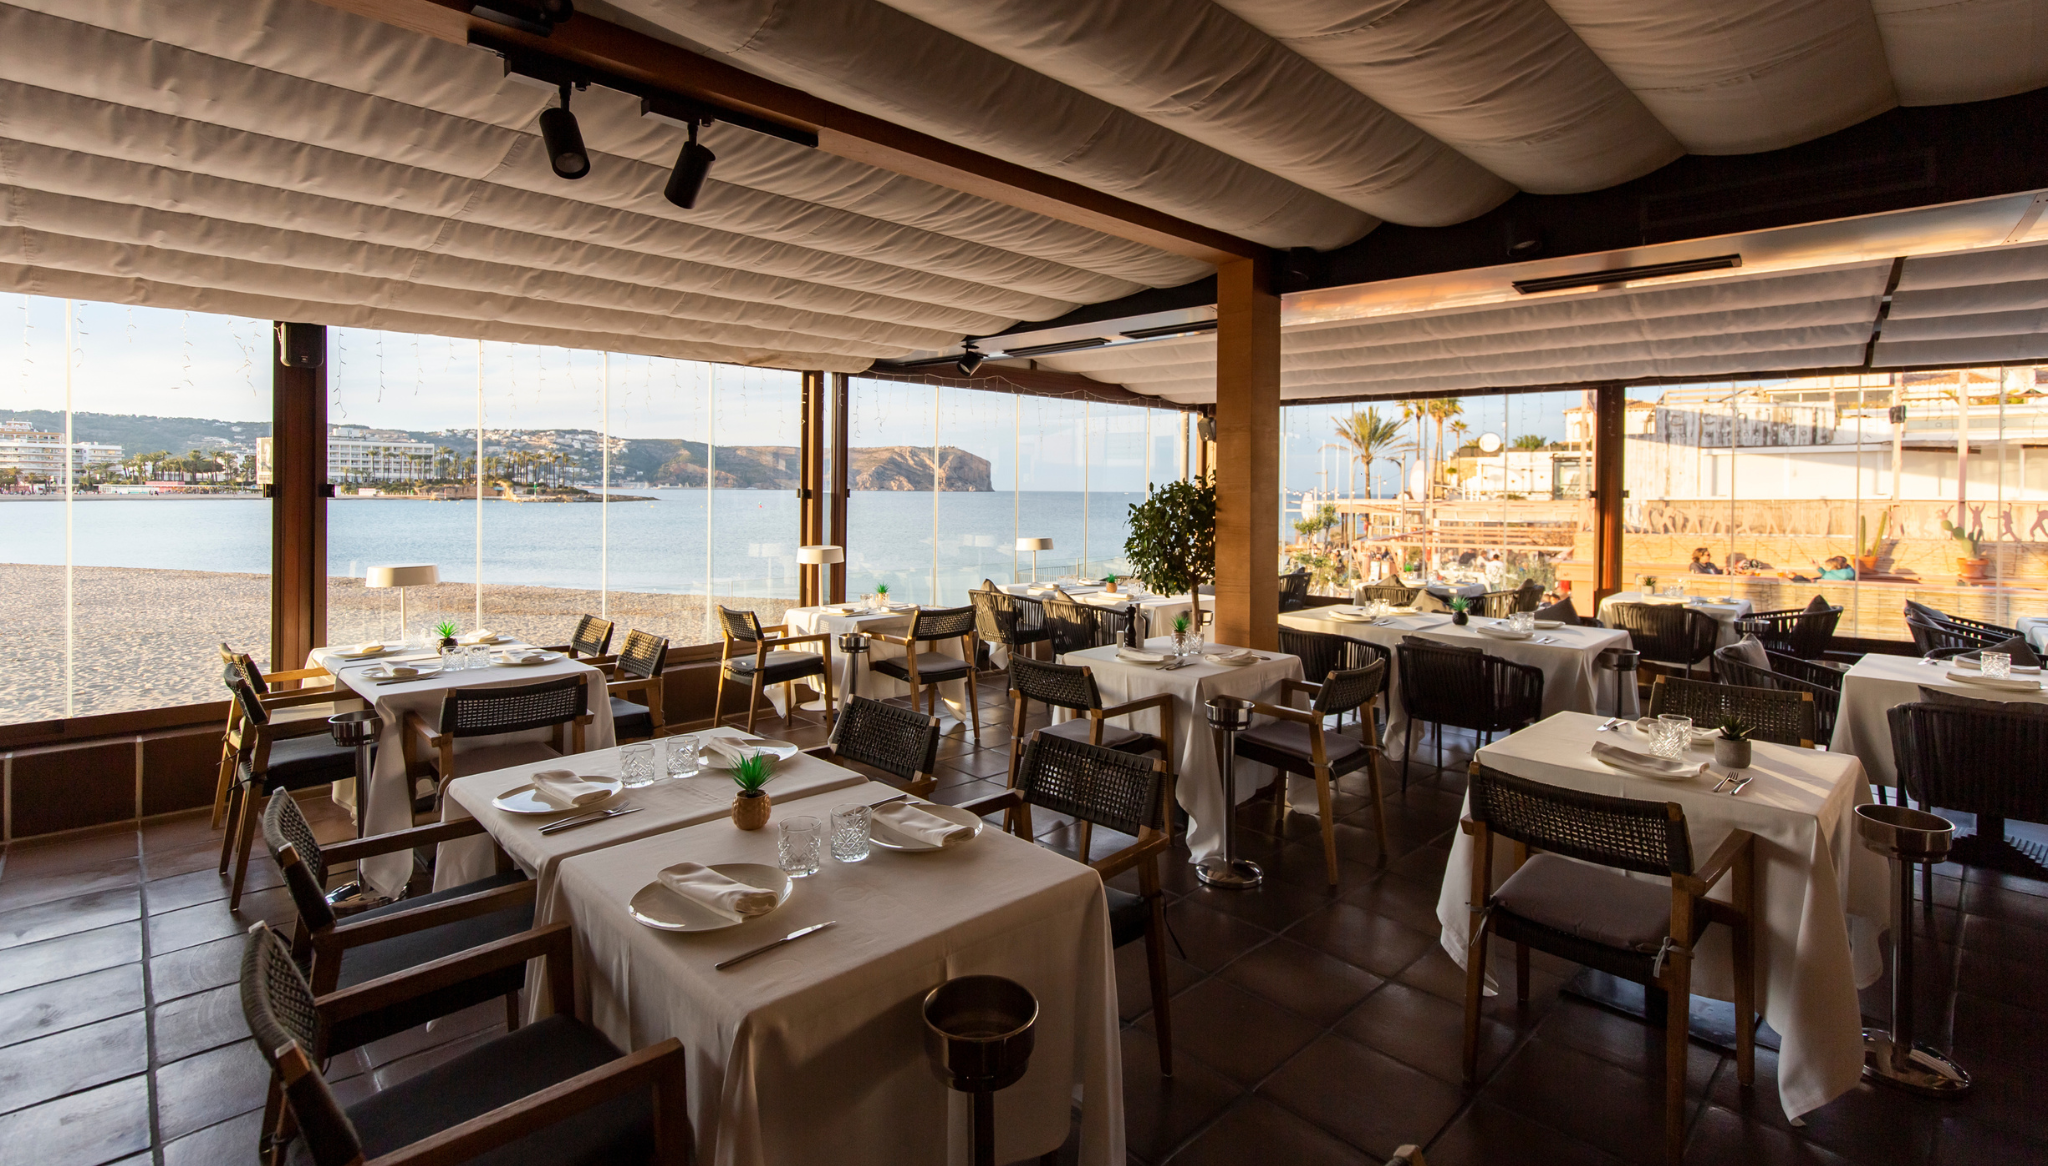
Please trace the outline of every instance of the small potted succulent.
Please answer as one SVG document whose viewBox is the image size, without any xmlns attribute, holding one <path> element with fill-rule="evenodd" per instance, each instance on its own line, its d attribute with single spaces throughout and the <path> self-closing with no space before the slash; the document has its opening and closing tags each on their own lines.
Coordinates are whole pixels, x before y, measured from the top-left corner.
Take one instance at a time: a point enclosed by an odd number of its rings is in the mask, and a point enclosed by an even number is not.
<svg viewBox="0 0 2048 1166">
<path fill-rule="evenodd" d="M 1753 728 L 1737 718 L 1729 718 L 1721 721 L 1719 725 L 1720 734 L 1714 741 L 1715 760 L 1719 764 L 1732 769 L 1747 768 L 1752 762 L 1752 742 Z"/>
<path fill-rule="evenodd" d="M 732 768 L 732 776 L 740 791 L 735 797 L 730 815 L 736 827 L 742 830 L 758 830 L 769 822 L 772 801 L 764 786 L 773 774 L 774 758 L 767 753 L 755 752 L 739 760 Z"/>
<path fill-rule="evenodd" d="M 885 610 L 889 603 L 889 586 L 885 583 L 877 583 L 874 593 L 874 610 Z"/>
<path fill-rule="evenodd" d="M 1189 614 L 1179 614 L 1172 620 L 1172 642 L 1174 656 L 1186 656 L 1192 654 L 1199 646 L 1198 636 L 1194 633 L 1192 620 Z"/>
<path fill-rule="evenodd" d="M 453 620 L 442 620 L 436 626 L 435 630 L 438 636 L 438 646 L 444 650 L 457 646 L 458 625 Z"/>
<path fill-rule="evenodd" d="M 1469 614 L 1470 602 L 1468 598 L 1463 596 L 1457 596 L 1450 599 L 1449 604 L 1452 614 L 1452 624 L 1462 626 L 1469 624 Z"/>
<path fill-rule="evenodd" d="M 1103 593 L 1105 597 L 1114 597 L 1118 595 L 1118 576 L 1112 572 L 1104 575 Z"/>
</svg>

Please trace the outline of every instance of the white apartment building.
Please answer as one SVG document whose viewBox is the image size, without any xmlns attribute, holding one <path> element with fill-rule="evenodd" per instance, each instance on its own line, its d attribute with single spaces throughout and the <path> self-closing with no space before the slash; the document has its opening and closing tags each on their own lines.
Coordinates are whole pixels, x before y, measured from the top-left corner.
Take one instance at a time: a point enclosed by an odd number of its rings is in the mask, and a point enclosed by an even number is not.
<svg viewBox="0 0 2048 1166">
<path fill-rule="evenodd" d="M 26 474 L 45 475 L 54 481 L 64 474 L 64 434 L 38 431 L 31 422 L 19 420 L 0 420 L 0 472 L 14 470 Z M 71 444 L 73 473 L 81 473 L 94 466 L 118 463 L 122 457 L 122 447 L 114 444 L 75 441 Z"/>
<path fill-rule="evenodd" d="M 434 477 L 436 446 L 432 443 L 415 440 L 402 432 L 351 426 L 329 426 L 327 481 L 335 482 L 396 481 Z M 273 438 L 259 437 L 257 441 L 258 483 L 271 483 L 274 460 Z"/>
</svg>

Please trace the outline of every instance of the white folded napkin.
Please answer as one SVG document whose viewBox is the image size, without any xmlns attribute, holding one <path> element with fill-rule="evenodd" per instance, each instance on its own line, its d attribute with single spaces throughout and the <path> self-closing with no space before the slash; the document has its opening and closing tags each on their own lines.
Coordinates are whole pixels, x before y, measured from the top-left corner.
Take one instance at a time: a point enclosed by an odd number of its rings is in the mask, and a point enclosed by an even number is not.
<svg viewBox="0 0 2048 1166">
<path fill-rule="evenodd" d="M 1240 648 L 1223 651 L 1212 651 L 1204 653 L 1209 659 L 1220 662 L 1233 662 L 1249 660 L 1256 658 L 1256 654 L 1249 650 Z"/>
<path fill-rule="evenodd" d="M 1696 763 L 1680 762 L 1604 742 L 1593 744 L 1590 751 L 1593 757 L 1605 764 L 1632 774 L 1662 780 L 1680 780 L 1699 776 L 1707 769 L 1704 762 Z"/>
<path fill-rule="evenodd" d="M 706 750 L 714 752 L 729 765 L 735 765 L 744 758 L 742 747 L 748 743 L 736 741 L 730 738 L 711 736 L 704 736 L 699 738 Z"/>
<path fill-rule="evenodd" d="M 1948 679 L 1962 683 L 2005 691 L 2025 692 L 2040 691 L 2041 685 L 2039 681 L 2031 679 L 2009 678 L 1994 678 L 1975 672 L 1952 669 L 1947 673 Z"/>
<path fill-rule="evenodd" d="M 613 792 L 614 787 L 608 783 L 588 780 L 568 770 L 546 770 L 533 774 L 533 784 L 536 796 L 550 805 L 560 809 L 571 809 L 603 800 Z"/>
<path fill-rule="evenodd" d="M 662 869 L 657 876 L 660 883 L 672 893 L 730 920 L 738 921 L 770 912 L 779 905 L 779 897 L 776 892 L 740 882 L 698 863 L 685 861 Z"/>
<path fill-rule="evenodd" d="M 342 655 L 347 656 L 363 656 L 381 653 L 386 649 L 383 643 L 372 642 L 359 645 L 343 650 Z"/>
<path fill-rule="evenodd" d="M 1499 638 L 1515 640 L 1525 640 L 1530 639 L 1533 633 L 1516 631 L 1508 627 L 1491 624 L 1474 624 L 1473 627 L 1476 631 Z"/>
<path fill-rule="evenodd" d="M 1164 655 L 1138 649 L 1134 649 L 1124 646 L 1119 646 L 1115 654 L 1117 659 L 1140 664 L 1157 664 L 1164 663 L 1166 659 Z"/>
<path fill-rule="evenodd" d="M 970 840 L 976 833 L 974 826 L 957 823 L 929 812 L 913 804 L 904 802 L 878 808 L 874 812 L 874 819 L 887 824 L 892 831 L 906 839 L 945 848 Z"/>
<path fill-rule="evenodd" d="M 459 638 L 460 642 L 470 644 L 490 644 L 498 642 L 503 638 L 499 634 L 487 629 L 478 629 Z"/>
</svg>

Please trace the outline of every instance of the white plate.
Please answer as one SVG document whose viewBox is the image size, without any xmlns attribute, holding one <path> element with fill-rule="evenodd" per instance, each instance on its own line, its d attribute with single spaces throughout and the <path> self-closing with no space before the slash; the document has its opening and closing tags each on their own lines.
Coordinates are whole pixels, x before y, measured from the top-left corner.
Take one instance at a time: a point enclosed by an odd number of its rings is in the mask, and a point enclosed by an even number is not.
<svg viewBox="0 0 2048 1166">
<path fill-rule="evenodd" d="M 565 658 L 562 653 L 552 652 L 538 652 L 519 655 L 501 654 L 493 657 L 493 663 L 513 667 L 535 667 Z"/>
<path fill-rule="evenodd" d="M 1946 662 L 1957 668 L 1981 671 L 1981 660 L 1968 660 L 1959 657 Z M 2015 664 L 2010 666 L 2010 672 L 2015 675 L 2037 675 L 2041 673 L 2041 668 L 2037 666 L 2024 666 Z"/>
<path fill-rule="evenodd" d="M 371 667 L 362 673 L 363 677 L 372 680 L 418 680 L 432 677 L 441 671 L 440 667 L 420 668 L 409 665 L 392 666 L 387 665 L 380 667 Z"/>
<path fill-rule="evenodd" d="M 642 887 L 628 903 L 629 912 L 638 922 L 655 929 L 679 932 L 696 932 L 722 930 L 771 915 L 774 911 L 740 920 L 733 920 L 683 898 L 670 891 L 657 880 Z M 709 869 L 748 885 L 777 892 L 777 909 L 789 899 L 793 880 L 775 866 L 749 863 L 714 864 Z"/>
<path fill-rule="evenodd" d="M 722 738 L 704 738 L 708 740 L 716 739 L 737 747 L 749 747 L 768 753 L 778 760 L 785 760 L 801 752 L 800 747 L 790 742 L 767 739 L 741 740 L 726 737 Z M 731 769 L 731 763 L 717 750 L 707 746 L 702 749 L 703 764 L 712 768 Z"/>
<path fill-rule="evenodd" d="M 493 806 L 506 812 L 518 814 L 561 814 L 596 811 L 610 804 L 623 788 L 622 779 L 595 775 L 578 775 L 581 780 L 608 783 L 612 791 L 604 797 L 577 807 L 565 808 L 555 806 L 539 797 L 534 786 L 530 783 L 509 790 L 493 799 Z"/>
<path fill-rule="evenodd" d="M 1564 620 L 1553 620 L 1539 619 L 1534 621 L 1534 627 L 1541 630 L 1553 630 L 1561 628 L 1566 625 Z"/>
<path fill-rule="evenodd" d="M 944 849 L 938 846 L 902 839 L 881 819 L 875 819 L 871 831 L 871 844 L 885 849 L 906 852 L 923 852 Z M 961 825 L 972 825 L 977 838 L 987 823 L 963 808 L 932 803 L 916 802 L 917 808 Z"/>
<path fill-rule="evenodd" d="M 1339 609 L 1330 611 L 1329 617 L 1334 620 L 1342 622 L 1371 622 L 1371 617 L 1365 615 Z"/>
<path fill-rule="evenodd" d="M 382 644 L 378 645 L 358 645 L 340 650 L 336 653 L 339 658 L 345 660 L 359 660 L 374 659 L 395 653 L 398 649 Z"/>
<path fill-rule="evenodd" d="M 1170 657 L 1164 654 L 1144 651 L 1132 652 L 1125 650 L 1119 650 L 1114 658 L 1120 662 L 1143 667 L 1159 666 L 1165 664 Z"/>
<path fill-rule="evenodd" d="M 1244 667 L 1261 661 L 1258 656 L 1245 656 L 1234 658 L 1226 658 L 1204 652 L 1202 656 L 1202 661 L 1208 664 L 1225 667 Z"/>
</svg>

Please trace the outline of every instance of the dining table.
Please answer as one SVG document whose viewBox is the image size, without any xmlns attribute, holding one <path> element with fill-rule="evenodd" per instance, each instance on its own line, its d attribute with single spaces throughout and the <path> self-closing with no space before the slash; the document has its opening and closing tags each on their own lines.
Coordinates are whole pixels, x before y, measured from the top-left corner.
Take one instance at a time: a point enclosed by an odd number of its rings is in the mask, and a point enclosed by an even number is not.
<svg viewBox="0 0 2048 1166">
<path fill-rule="evenodd" d="M 324 668 L 379 713 L 379 735 L 371 774 L 367 812 L 361 815 L 361 829 L 368 836 L 413 827 L 414 776 L 407 773 L 401 734 L 408 712 L 434 720 L 447 694 L 454 690 L 514 686 L 578 675 L 587 678 L 587 710 L 592 719 L 584 729 L 585 750 L 608 750 L 616 741 L 605 673 L 590 664 L 557 652 L 540 664 L 520 665 L 499 662 L 485 668 L 441 669 L 437 649 L 397 650 L 366 656 L 346 644 L 313 649 L 307 666 Z M 456 739 L 453 746 L 459 770 L 479 772 L 532 762 L 559 760 L 547 743 L 552 730 L 540 730 Z M 411 877 L 414 862 L 409 852 L 367 858 L 359 865 L 363 881 L 379 894 L 396 898 Z M 395 662 L 432 670 L 415 678 L 395 682 L 376 678 L 377 667 Z M 357 809 L 352 780 L 336 789 L 336 803 Z M 520 641 L 499 637 L 492 645 L 499 653 L 531 648 Z"/>
<path fill-rule="evenodd" d="M 771 912 L 715 931 L 660 931 L 637 920 L 630 905 L 663 869 L 679 862 L 777 864 L 779 824 L 799 815 L 825 821 L 838 805 L 883 802 L 899 793 L 888 785 L 866 783 L 776 803 L 767 828 L 744 832 L 725 820 L 710 821 L 567 857 L 537 904 L 536 923 L 572 922 L 576 948 L 578 1013 L 629 1051 L 675 1036 L 688 1051 L 688 1109 L 700 1164 L 726 1166 L 829 1162 L 928 1166 L 969 1161 L 967 1095 L 950 1090 L 928 1062 L 920 1002 L 948 978 L 982 974 L 1008 977 L 1030 990 L 1039 1005 L 1028 1071 L 994 1096 L 996 1162 L 1033 1160 L 1062 1146 L 1077 1102 L 1082 1115 L 1079 1161 L 1094 1166 L 1125 1162 L 1117 992 L 1104 887 L 1093 869 L 985 824 L 971 841 L 918 854 L 873 848 L 865 861 L 841 862 L 825 854 L 815 874 L 794 880 L 787 900 Z M 724 971 L 717 964 L 818 923 L 830 925 Z"/>
<path fill-rule="evenodd" d="M 894 602 L 879 610 L 870 610 L 860 602 L 789 608 L 783 615 L 790 636 L 831 633 L 835 699 L 852 690 L 876 700 L 910 696 L 910 687 L 898 679 L 869 670 L 873 661 L 902 658 L 906 653 L 904 647 L 874 638 L 878 633 L 902 637 L 911 630 L 913 615 L 919 605 Z M 964 719 L 969 715 L 964 681 L 950 681 L 939 686 L 941 701 L 954 717 Z M 839 634 L 859 631 L 869 637 L 863 659 L 842 652 L 838 646 Z M 961 639 L 956 637 L 934 642 L 922 649 L 963 659 Z M 764 692 L 779 716 L 787 716 L 780 685 L 770 685 Z M 819 694 L 798 707 L 822 712 L 823 700 L 815 679 L 800 682 Z M 790 650 L 822 653 L 823 645 L 815 642 L 793 645 Z"/>
<path fill-rule="evenodd" d="M 1175 617 L 1191 615 L 1192 601 L 1190 594 L 1164 595 L 1149 593 L 1138 587 L 1126 587 L 1115 593 L 1109 593 L 1099 584 L 1049 584 L 1018 583 L 998 585 L 1004 593 L 1041 601 L 1058 592 L 1085 606 L 1121 609 L 1135 602 L 1148 620 L 1150 633 L 1169 635 Z"/>
<path fill-rule="evenodd" d="M 1389 710 L 1384 756 L 1397 762 L 1405 758 L 1409 723 L 1402 701 L 1397 648 L 1408 635 L 1465 648 L 1478 647 L 1493 656 L 1541 669 L 1544 677 L 1542 712 L 1545 716 L 1564 711 L 1616 714 L 1633 719 L 1640 712 L 1640 703 L 1632 673 L 1625 674 L 1596 665 L 1602 651 L 1631 646 L 1627 631 L 1571 625 L 1538 630 L 1525 639 L 1509 637 L 1506 621 L 1475 617 L 1463 626 L 1455 623 L 1451 615 L 1440 613 L 1400 614 L 1374 619 L 1355 614 L 1351 607 L 1316 607 L 1279 615 L 1283 626 L 1366 641 L 1386 648 L 1394 657 L 1388 674 Z M 1621 683 L 1623 674 L 1632 682 Z"/>
<path fill-rule="evenodd" d="M 1604 622 L 1612 622 L 1608 611 L 1616 603 L 1680 604 L 1692 607 L 1713 618 L 1717 625 L 1716 647 L 1731 645 L 1740 639 L 1739 621 L 1755 612 L 1750 599 L 1731 596 L 1712 598 L 1701 596 L 1647 596 L 1639 591 L 1620 591 L 1606 597 L 1598 604 L 1599 616 Z"/>
<path fill-rule="evenodd" d="M 2020 616 L 2014 622 L 2014 629 L 2025 639 L 2036 652 L 2048 651 L 2048 616 Z"/>
<path fill-rule="evenodd" d="M 1281 681 L 1304 679 L 1300 658 L 1282 652 L 1258 652 L 1256 660 L 1240 665 L 1216 663 L 1209 655 L 1196 654 L 1187 665 L 1172 668 L 1120 659 L 1117 644 L 1067 653 L 1060 662 L 1089 667 L 1106 707 L 1163 694 L 1171 696 L 1176 801 L 1189 815 L 1186 839 L 1192 863 L 1223 850 L 1223 825 L 1227 816 L 1216 737 L 1207 720 L 1206 701 L 1218 695 L 1280 704 Z M 1235 801 L 1243 804 L 1275 777 L 1272 767 L 1240 759 L 1235 768 Z M 1163 732 L 1157 709 L 1146 709 L 1114 719 L 1113 723 L 1155 736 Z M 1155 637 L 1146 641 L 1143 649 L 1163 658 L 1172 652 L 1172 637 Z M 1226 646 L 1206 645 L 1204 652 L 1218 654 L 1236 650 Z M 1073 715 L 1064 709 L 1054 709 L 1053 720 L 1062 721 Z"/>
<path fill-rule="evenodd" d="M 1864 656 L 1844 674 L 1836 723 L 1829 749 L 1859 757 L 1871 781 L 1882 786 L 1897 786 L 1897 773 L 1887 713 L 1895 705 L 1922 701 L 1921 687 L 1932 688 L 1980 700 L 2033 704 L 2048 703 L 2048 691 L 2010 691 L 1951 677 L 1977 675 L 1974 671 L 1946 661 L 1928 662 L 1919 657 L 1871 653 Z M 2025 681 L 2026 677 L 2015 673 L 2013 679 Z"/>
<path fill-rule="evenodd" d="M 1647 740 L 1632 726 L 1602 731 L 1607 718 L 1567 711 L 1479 749 L 1475 761 L 1496 771 L 1565 789 L 1679 805 L 1683 809 L 1694 855 L 1709 855 L 1735 829 L 1755 834 L 1756 1006 L 1780 1039 L 1777 1069 L 1779 1099 L 1785 1113 L 1795 1119 L 1857 1086 L 1863 1067 L 1862 1015 L 1857 991 L 1876 982 L 1884 968 L 1878 940 L 1889 916 L 1889 873 L 1885 860 L 1859 842 L 1854 808 L 1871 800 L 1863 765 L 1852 755 L 1756 741 L 1747 775 L 1754 778 L 1733 795 L 1713 789 L 1731 771 L 1710 763 L 1701 776 L 1674 781 L 1635 776 L 1597 761 L 1589 751 L 1599 740 L 1646 751 Z M 1463 968 L 1468 940 L 1473 841 L 1461 830 L 1454 836 L 1437 907 L 1443 949 Z M 1733 999 L 1733 967 L 1728 928 L 1709 926 L 1695 954 L 1691 984 L 1694 994 L 1725 1001 Z M 1495 884 L 1513 869 L 1506 839 L 1496 839 Z M 1726 901 L 1731 883 L 1724 878 L 1711 896 Z M 1691 759 L 1710 762 L 1711 752 L 1695 745 Z"/>
</svg>

